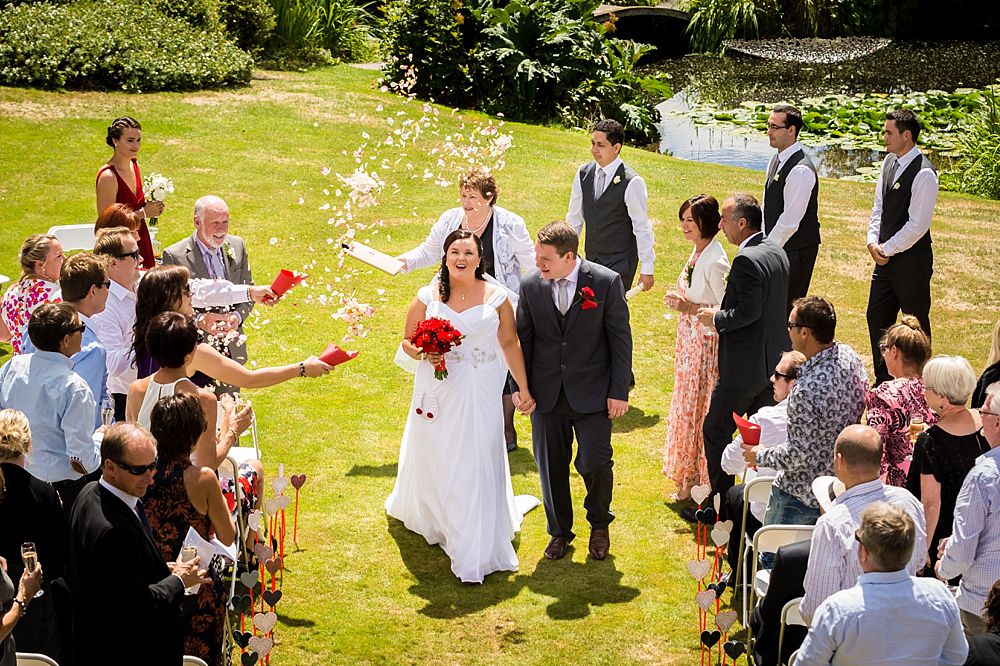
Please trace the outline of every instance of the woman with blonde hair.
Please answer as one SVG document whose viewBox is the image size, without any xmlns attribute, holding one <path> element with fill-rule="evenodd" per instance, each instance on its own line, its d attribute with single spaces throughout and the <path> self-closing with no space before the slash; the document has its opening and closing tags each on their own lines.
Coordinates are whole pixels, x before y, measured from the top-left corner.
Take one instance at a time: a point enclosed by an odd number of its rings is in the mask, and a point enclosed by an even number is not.
<svg viewBox="0 0 1000 666">
<path fill-rule="evenodd" d="M 20 581 L 21 589 L 17 595 L 32 612 L 21 615 L 13 629 L 18 651 L 27 652 L 40 652 L 57 659 L 61 658 L 59 641 L 51 595 L 45 594 L 35 600 L 34 595 L 43 582 L 39 574 L 25 572 L 21 554 L 21 545 L 30 542 L 35 544 L 38 560 L 45 565 L 46 584 L 62 576 L 68 531 L 56 492 L 52 486 L 32 476 L 25 468 L 26 458 L 31 452 L 31 433 L 27 417 L 16 409 L 2 409 L 0 413 L 0 527 L 0 560 L 6 560 L 7 573 L 12 581 Z M 2 653 L 3 632 L 0 628 L 0 656 Z"/>
<path fill-rule="evenodd" d="M 1000 319 L 993 328 L 991 350 L 986 362 L 986 366 L 978 381 L 970 402 L 971 407 L 977 409 L 982 407 L 986 396 L 986 388 L 991 384 L 1000 380 Z"/>
<path fill-rule="evenodd" d="M 931 354 L 930 342 L 916 317 L 905 314 L 901 321 L 886 329 L 879 343 L 880 351 L 892 380 L 879 384 L 868 392 L 866 399 L 868 425 L 879 431 L 883 444 L 883 459 L 881 467 L 881 477 L 886 484 L 900 487 L 905 486 L 913 450 L 909 432 L 911 420 L 920 419 L 928 426 L 936 422 L 937 418 L 928 406 L 924 393 L 922 371 Z"/>
<path fill-rule="evenodd" d="M 956 501 L 966 475 L 974 465 L 977 457 L 991 449 L 981 432 L 982 424 L 979 412 L 966 406 L 976 383 L 975 373 L 967 360 L 960 356 L 937 355 L 924 366 L 922 376 L 927 404 L 940 420 L 920 435 L 914 447 L 913 458 L 908 474 L 906 486 L 924 505 L 926 520 L 928 563 L 932 570 L 938 558 L 938 542 L 951 535 Z"/>
<path fill-rule="evenodd" d="M 58 282 L 64 258 L 62 244 L 56 236 L 48 234 L 33 234 L 23 242 L 19 255 L 19 259 L 22 272 L 19 280 L 10 287 L 0 300 L 0 341 L 8 342 L 12 345 L 14 354 L 21 353 L 23 335 L 28 320 L 35 309 L 44 302 L 61 302 L 61 294 Z"/>
</svg>

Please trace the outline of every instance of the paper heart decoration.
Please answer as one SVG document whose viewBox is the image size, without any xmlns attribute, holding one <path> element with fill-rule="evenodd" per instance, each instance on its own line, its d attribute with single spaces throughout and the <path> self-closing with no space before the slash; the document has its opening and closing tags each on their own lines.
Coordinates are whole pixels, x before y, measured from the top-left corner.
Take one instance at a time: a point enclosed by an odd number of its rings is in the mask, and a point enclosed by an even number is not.
<svg viewBox="0 0 1000 666">
<path fill-rule="evenodd" d="M 241 654 L 241 666 L 254 666 L 257 662 L 259 658 L 257 654 L 253 652 L 245 652 Z"/>
<path fill-rule="evenodd" d="M 273 556 L 274 552 L 273 548 L 263 543 L 259 542 L 253 546 L 254 555 L 255 554 L 259 561 L 265 561 L 269 559 Z"/>
<path fill-rule="evenodd" d="M 253 589 L 259 580 L 259 571 L 255 568 L 254 570 L 240 574 L 239 578 L 241 583 L 248 589 Z"/>
<path fill-rule="evenodd" d="M 261 658 L 266 657 L 271 650 L 275 642 L 269 637 L 265 637 L 251 636 L 248 642 L 248 648 L 252 650 Z"/>
<path fill-rule="evenodd" d="M 711 563 L 706 560 L 693 560 L 688 562 L 687 569 L 694 579 L 699 581 L 705 578 L 705 577 L 709 572 L 711 568 Z"/>
<path fill-rule="evenodd" d="M 243 632 L 235 629 L 232 633 L 235 642 L 240 649 L 246 648 L 248 642 L 252 635 L 250 632 Z"/>
<path fill-rule="evenodd" d="M 266 634 L 271 632 L 275 626 L 277 621 L 277 615 L 273 610 L 266 613 L 258 613 L 254 615 L 253 620 L 256 627 L 260 632 Z"/>
<path fill-rule="evenodd" d="M 727 656 L 729 656 L 734 661 L 746 652 L 746 644 L 741 641 L 730 640 L 724 643 L 723 648 Z"/>
<path fill-rule="evenodd" d="M 716 626 L 723 632 L 726 633 L 732 628 L 738 616 L 737 612 L 733 610 L 728 610 L 716 614 L 715 619 Z"/>
<path fill-rule="evenodd" d="M 721 511 L 721 494 L 716 494 L 713 499 L 714 508 L 717 514 Z"/>
<path fill-rule="evenodd" d="M 264 501 L 264 511 L 270 516 L 275 516 L 278 510 L 277 506 L 276 498 L 272 498 Z"/>
<path fill-rule="evenodd" d="M 696 594 L 696 601 L 701 610 L 707 612 L 715 605 L 716 599 L 715 593 L 711 590 L 702 590 Z"/>
<path fill-rule="evenodd" d="M 265 561 L 264 565 L 266 570 L 274 576 L 277 572 L 277 571 L 281 569 L 283 565 L 283 561 L 281 556 L 274 556 L 274 557 Z"/>
<path fill-rule="evenodd" d="M 284 465 L 283 463 L 279 463 L 278 468 L 278 475 L 276 475 L 280 478 L 284 478 L 285 476 L 284 469 Z"/>
<path fill-rule="evenodd" d="M 720 640 L 722 634 L 718 631 L 710 631 L 706 630 L 701 632 L 701 641 L 704 646 L 711 648 Z"/>
<path fill-rule="evenodd" d="M 715 524 L 717 517 L 717 510 L 710 508 L 706 508 L 704 509 L 700 509 L 695 512 L 696 518 L 698 522 L 707 525 Z"/>
<path fill-rule="evenodd" d="M 247 519 L 247 523 L 251 530 L 257 533 L 260 529 L 261 521 L 262 518 L 260 510 L 255 510 L 248 514 Z"/>
<path fill-rule="evenodd" d="M 697 485 L 691 488 L 690 493 L 691 498 L 700 506 L 708 497 L 711 493 L 711 488 L 707 485 Z"/>
<path fill-rule="evenodd" d="M 268 606 L 274 607 L 280 600 L 282 596 L 282 590 L 276 590 L 272 591 L 270 590 L 264 590 L 262 594 L 262 598 Z"/>
<path fill-rule="evenodd" d="M 291 475 L 291 485 L 297 490 L 301 489 L 301 488 L 305 483 L 308 475 L 304 474 Z"/>
<path fill-rule="evenodd" d="M 715 524 L 714 528 L 727 532 L 731 533 L 734 526 L 733 520 L 726 520 L 724 521 L 720 521 Z"/>
<path fill-rule="evenodd" d="M 282 495 L 284 491 L 288 484 L 288 480 L 287 477 L 277 477 L 272 480 L 272 486 L 276 495 Z"/>
<path fill-rule="evenodd" d="M 252 599 L 250 595 L 234 595 L 231 600 L 231 605 L 234 611 L 241 614 L 251 609 Z"/>
<path fill-rule="evenodd" d="M 273 499 L 278 510 L 287 509 L 291 504 L 292 499 L 288 496 L 282 495 Z"/>
<path fill-rule="evenodd" d="M 721 597 L 727 586 L 727 583 L 724 581 L 720 581 L 713 583 L 709 584 L 706 586 L 708 590 L 712 590 L 717 598 Z"/>
<path fill-rule="evenodd" d="M 721 547 L 728 543 L 730 539 L 730 531 L 722 530 L 715 526 L 711 532 L 711 538 L 716 547 Z"/>
</svg>

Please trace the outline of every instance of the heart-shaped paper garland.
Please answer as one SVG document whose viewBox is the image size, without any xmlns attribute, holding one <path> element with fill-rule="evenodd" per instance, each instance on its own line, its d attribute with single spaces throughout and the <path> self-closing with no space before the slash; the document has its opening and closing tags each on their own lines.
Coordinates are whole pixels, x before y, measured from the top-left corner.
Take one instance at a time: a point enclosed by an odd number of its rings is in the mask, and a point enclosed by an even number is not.
<svg viewBox="0 0 1000 666">
<path fill-rule="evenodd" d="M 273 610 L 266 613 L 258 613 L 253 616 L 253 621 L 256 628 L 262 633 L 267 634 L 271 632 L 277 623 L 277 615 Z"/>
<path fill-rule="evenodd" d="M 691 488 L 690 493 L 691 498 L 695 501 L 696 504 L 700 505 L 708 498 L 711 493 L 711 488 L 707 485 L 697 485 Z"/>
<path fill-rule="evenodd" d="M 273 639 L 269 637 L 251 636 L 248 642 L 247 647 L 261 657 L 266 657 L 271 650 L 274 644 Z"/>
<path fill-rule="evenodd" d="M 241 666 L 255 666 L 259 658 L 257 654 L 253 652 L 245 652 L 241 654 Z"/>
<path fill-rule="evenodd" d="M 711 568 L 711 564 L 706 560 L 692 560 L 687 563 L 687 568 L 689 572 L 696 581 L 700 581 L 707 576 Z"/>
<path fill-rule="evenodd" d="M 716 597 L 714 591 L 710 590 L 702 590 L 696 594 L 696 602 L 703 612 L 708 612 L 715 605 Z"/>
<path fill-rule="evenodd" d="M 259 581 L 259 571 L 256 569 L 243 573 L 241 573 L 239 577 L 240 581 L 247 589 L 252 590 Z"/>
<path fill-rule="evenodd" d="M 277 477 L 272 480 L 272 486 L 276 495 L 282 495 L 284 491 L 288 485 L 289 481 L 287 477 Z"/>
<path fill-rule="evenodd" d="M 291 477 L 291 484 L 295 490 L 295 502 L 293 522 L 293 542 L 297 547 L 297 520 L 299 500 L 299 492 L 304 484 L 306 483 L 307 478 L 307 474 L 293 474 Z"/>
<path fill-rule="evenodd" d="M 701 632 L 701 643 L 706 647 L 710 649 L 717 643 L 718 643 L 721 637 L 721 632 L 717 631 L 710 631 L 706 630 Z"/>
<path fill-rule="evenodd" d="M 728 632 L 736 622 L 738 615 L 736 611 L 732 610 L 728 610 L 720 612 L 715 615 L 715 622 L 717 627 L 724 633 L 728 633 Z"/>
<path fill-rule="evenodd" d="M 233 630 L 232 634 L 236 645 L 242 649 L 247 647 L 249 640 L 253 635 L 249 632 L 245 632 L 237 630 Z"/>
<path fill-rule="evenodd" d="M 280 600 L 282 596 L 282 591 L 280 590 L 270 591 L 272 590 L 264 590 L 262 593 L 263 599 L 265 603 L 273 608 Z"/>
<path fill-rule="evenodd" d="M 743 654 L 748 650 L 744 642 L 732 640 L 724 643 L 723 648 L 727 656 L 729 656 L 734 662 Z"/>
</svg>

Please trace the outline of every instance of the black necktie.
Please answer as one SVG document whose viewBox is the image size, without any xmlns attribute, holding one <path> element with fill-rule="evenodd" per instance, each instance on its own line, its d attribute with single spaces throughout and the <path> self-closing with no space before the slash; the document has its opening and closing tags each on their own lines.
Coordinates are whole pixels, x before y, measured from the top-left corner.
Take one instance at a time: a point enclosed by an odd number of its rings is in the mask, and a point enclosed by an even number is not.
<svg viewBox="0 0 1000 666">
<path fill-rule="evenodd" d="M 141 524 L 149 537 L 153 539 L 153 532 L 145 511 L 141 500 L 137 500 L 135 509 Z"/>
</svg>

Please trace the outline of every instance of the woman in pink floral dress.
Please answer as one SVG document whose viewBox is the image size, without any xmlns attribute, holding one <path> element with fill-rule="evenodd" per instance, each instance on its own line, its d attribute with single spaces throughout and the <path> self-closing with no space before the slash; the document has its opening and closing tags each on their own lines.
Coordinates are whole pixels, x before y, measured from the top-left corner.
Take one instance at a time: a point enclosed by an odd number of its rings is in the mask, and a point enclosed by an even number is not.
<svg viewBox="0 0 1000 666">
<path fill-rule="evenodd" d="M 19 257 L 22 270 L 21 278 L 9 288 L 0 301 L 0 341 L 10 341 L 15 355 L 21 353 L 22 341 L 22 334 L 26 335 L 25 328 L 32 312 L 43 303 L 61 301 L 58 281 L 64 259 L 62 245 L 55 236 L 46 234 L 34 234 L 26 239 L 22 245 Z"/>
<path fill-rule="evenodd" d="M 679 211 L 680 226 L 685 239 L 693 243 L 694 248 L 677 281 L 677 289 L 666 294 L 666 304 L 678 313 L 674 387 L 668 420 L 662 472 L 675 482 L 677 499 L 688 500 L 692 486 L 709 483 L 703 444 L 702 424 L 709 407 L 710 396 L 717 379 L 717 334 L 697 321 L 696 314 L 699 307 L 718 307 L 723 297 L 730 265 L 722 245 L 714 238 L 719 228 L 720 213 L 717 199 L 706 195 L 697 195 L 684 202 Z"/>
<path fill-rule="evenodd" d="M 868 394 L 866 400 L 868 424 L 880 433 L 884 449 L 880 475 L 886 484 L 904 488 L 913 452 L 913 444 L 909 437 L 910 420 L 915 416 L 923 418 L 926 426 L 933 425 L 938 419 L 927 405 L 922 377 L 923 368 L 931 354 L 930 343 L 915 316 L 904 315 L 901 322 L 886 329 L 879 346 L 888 371 L 894 379 L 874 387 Z"/>
</svg>

